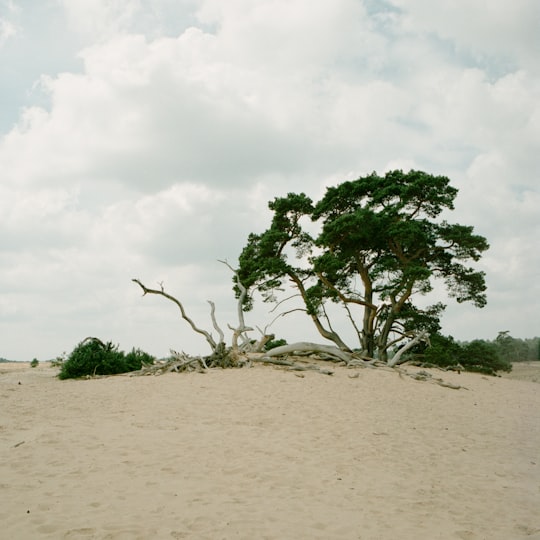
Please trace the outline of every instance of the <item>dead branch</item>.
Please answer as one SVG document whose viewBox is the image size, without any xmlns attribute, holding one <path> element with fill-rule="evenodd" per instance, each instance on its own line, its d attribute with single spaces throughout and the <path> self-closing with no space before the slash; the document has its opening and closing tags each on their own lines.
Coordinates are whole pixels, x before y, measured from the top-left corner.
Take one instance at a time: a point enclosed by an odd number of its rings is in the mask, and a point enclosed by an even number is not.
<svg viewBox="0 0 540 540">
<path fill-rule="evenodd" d="M 178 353 L 171 350 L 171 357 L 167 360 L 144 366 L 139 370 L 130 373 L 129 376 L 145 376 L 152 375 L 156 376 L 172 372 L 183 372 L 196 371 L 203 374 L 208 369 L 205 360 L 201 357 L 190 357 L 184 353 Z"/>
<path fill-rule="evenodd" d="M 246 326 L 244 317 L 243 306 L 244 301 L 247 294 L 247 290 L 241 282 L 238 274 L 238 270 L 234 269 L 226 260 L 217 260 L 229 268 L 234 273 L 236 284 L 240 292 L 237 304 L 238 326 L 235 328 L 230 325 L 228 326 L 233 332 L 231 345 L 235 354 L 238 354 L 239 349 L 238 340 L 240 337 L 244 337 L 242 346 L 250 340 L 247 337 L 246 332 L 254 330 L 252 328 Z"/>
<path fill-rule="evenodd" d="M 286 367 L 291 371 L 315 371 L 322 374 L 329 375 L 333 375 L 333 371 L 321 368 L 321 367 L 314 364 L 301 364 L 286 360 L 274 358 L 270 358 L 267 356 L 261 356 L 263 357 L 256 358 L 252 357 L 250 358 L 253 362 L 257 362 L 265 364 L 269 364 Z"/>
<path fill-rule="evenodd" d="M 215 341 L 210 333 L 202 329 L 198 328 L 192 320 L 186 313 L 182 304 L 177 298 L 165 292 L 162 285 L 160 290 L 148 288 L 139 280 L 134 278 L 132 281 L 138 284 L 143 290 L 143 296 L 147 294 L 154 294 L 162 296 L 168 299 L 177 305 L 181 313 L 182 318 L 187 322 L 196 333 L 203 335 L 213 351 L 216 351 L 218 345 Z"/>
<path fill-rule="evenodd" d="M 246 351 L 243 352 L 261 352 L 263 351 L 266 344 L 267 343 L 271 340 L 275 338 L 274 334 L 267 334 L 264 332 L 258 327 L 257 328 L 261 334 L 261 336 L 259 340 L 251 347 L 251 351 L 244 350 Z"/>
<path fill-rule="evenodd" d="M 217 323 L 217 321 L 215 315 L 215 305 L 213 301 L 208 300 L 209 305 L 210 303 L 211 309 L 211 314 L 210 312 L 212 322 L 215 330 L 218 332 L 219 338 L 219 343 L 224 342 L 224 334 L 223 332 Z"/>
<path fill-rule="evenodd" d="M 401 348 L 397 352 L 388 362 L 388 367 L 395 367 L 400 363 L 404 361 L 404 359 L 401 359 L 403 353 L 411 348 L 420 341 L 424 341 L 429 340 L 429 335 L 427 331 L 423 331 L 418 334 L 408 343 Z"/>
</svg>

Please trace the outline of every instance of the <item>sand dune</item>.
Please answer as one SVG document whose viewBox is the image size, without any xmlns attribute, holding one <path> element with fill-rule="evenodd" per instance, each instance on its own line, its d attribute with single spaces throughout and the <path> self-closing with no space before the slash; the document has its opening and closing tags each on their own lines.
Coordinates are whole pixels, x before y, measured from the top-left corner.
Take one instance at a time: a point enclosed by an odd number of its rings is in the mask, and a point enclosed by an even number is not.
<svg viewBox="0 0 540 540">
<path fill-rule="evenodd" d="M 53 367 L 0 366 L 0 436 L 1 538 L 11 539 L 295 539 L 430 540 L 441 539 L 482 540 L 540 539 L 540 387 L 537 383 L 467 374 L 443 373 L 444 380 L 467 387 L 456 391 L 381 370 L 337 368 L 331 377 L 315 373 L 296 374 L 268 367 L 149 377 L 121 376 L 90 380 L 57 380 Z"/>
</svg>

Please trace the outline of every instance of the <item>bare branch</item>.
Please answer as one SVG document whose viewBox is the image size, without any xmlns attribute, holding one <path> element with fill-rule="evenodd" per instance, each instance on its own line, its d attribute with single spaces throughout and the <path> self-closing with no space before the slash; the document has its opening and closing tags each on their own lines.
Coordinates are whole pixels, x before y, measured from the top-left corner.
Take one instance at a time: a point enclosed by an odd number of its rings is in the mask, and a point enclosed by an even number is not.
<svg viewBox="0 0 540 540">
<path fill-rule="evenodd" d="M 181 313 L 182 318 L 188 323 L 195 332 L 204 336 L 211 347 L 212 351 L 217 351 L 217 345 L 210 333 L 197 327 L 193 321 L 187 315 L 181 302 L 173 296 L 165 292 L 162 282 L 160 285 L 160 290 L 148 288 L 138 279 L 133 279 L 131 280 L 139 285 L 143 291 L 143 295 L 150 294 L 154 294 L 162 296 L 168 299 L 177 305 Z"/>
<path fill-rule="evenodd" d="M 223 332 L 217 323 L 217 321 L 215 317 L 215 305 L 213 301 L 208 300 L 209 305 L 210 303 L 211 309 L 211 314 L 210 312 L 212 322 L 215 330 L 218 332 L 219 338 L 219 342 L 224 342 L 224 334 Z"/>
<path fill-rule="evenodd" d="M 276 347 L 267 352 L 266 356 L 271 357 L 295 353 L 298 352 L 316 352 L 323 353 L 336 358 L 348 364 L 354 357 L 353 353 L 342 350 L 334 346 L 332 346 L 307 342 L 299 342 L 295 343 Z"/>
<path fill-rule="evenodd" d="M 418 334 L 408 343 L 398 350 L 396 354 L 391 358 L 393 359 L 388 360 L 388 367 L 396 367 L 399 363 L 403 362 L 402 357 L 403 353 L 405 352 L 421 341 L 429 341 L 429 335 L 427 331 L 423 331 Z"/>
<path fill-rule="evenodd" d="M 288 311 L 282 312 L 275 316 L 269 324 L 265 326 L 265 330 L 274 324 L 274 322 L 280 318 L 280 317 L 284 317 L 287 315 L 296 311 L 300 311 L 304 312 L 307 311 L 303 308 L 295 308 Z"/>
<path fill-rule="evenodd" d="M 321 273 L 317 273 L 317 277 L 323 282 L 325 286 L 336 293 L 336 294 L 344 304 L 349 303 L 353 303 L 368 307 L 375 310 L 378 308 L 375 305 L 359 298 L 349 297 L 346 296 L 336 287 Z"/>
<path fill-rule="evenodd" d="M 217 260 L 225 265 L 234 273 L 237 286 L 240 291 L 240 294 L 237 303 L 238 327 L 232 328 L 229 324 L 229 328 L 233 329 L 232 344 L 233 351 L 238 351 L 238 339 L 240 336 L 244 336 L 244 343 L 249 341 L 245 333 L 252 330 L 252 328 L 246 326 L 244 317 L 243 306 L 244 301 L 247 294 L 247 289 L 241 282 L 239 278 L 238 271 L 231 266 L 227 261 L 223 260 Z"/>
<path fill-rule="evenodd" d="M 301 294 L 297 293 L 287 297 L 277 302 L 276 303 L 274 307 L 270 310 L 270 314 L 271 313 L 277 310 L 277 309 L 281 304 L 286 302 L 296 297 L 300 297 L 301 299 Z M 291 311 L 295 311 L 294 309 Z M 302 310 L 305 311 L 305 309 Z"/>
</svg>

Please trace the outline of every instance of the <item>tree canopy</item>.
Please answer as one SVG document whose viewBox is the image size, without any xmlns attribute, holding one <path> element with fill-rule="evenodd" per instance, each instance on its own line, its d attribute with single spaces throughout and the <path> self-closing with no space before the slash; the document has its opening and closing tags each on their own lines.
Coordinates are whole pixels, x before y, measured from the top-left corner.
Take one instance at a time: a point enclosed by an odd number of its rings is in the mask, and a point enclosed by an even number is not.
<svg viewBox="0 0 540 540">
<path fill-rule="evenodd" d="M 486 304 L 486 287 L 484 273 L 473 268 L 469 263 L 477 261 L 489 246 L 485 238 L 473 233 L 473 227 L 449 223 L 440 217 L 444 210 L 453 210 L 457 189 L 451 186 L 448 178 L 413 170 L 406 173 L 396 170 L 381 176 L 375 173 L 328 188 L 320 201 L 315 202 L 303 193 L 291 193 L 268 203 L 273 215 L 270 227 L 261 234 L 250 234 L 240 257 L 237 278 L 249 292 L 243 300 L 245 310 L 252 309 L 253 291 L 258 290 L 266 301 L 277 301 L 285 285 L 291 284 L 302 300 L 305 311 L 321 335 L 344 351 L 360 350 L 362 356 L 387 360 L 391 351 L 402 345 L 404 340 L 440 330 L 439 319 L 445 306 L 441 302 L 421 309 L 415 301 L 418 295 L 425 295 L 432 290 L 434 280 L 442 280 L 450 297 L 459 302 L 471 302 L 479 308 Z M 347 343 L 333 325 L 327 309 L 331 303 L 341 306 L 357 337 L 357 343 Z M 241 292 L 235 280 L 237 296 Z"/>
</svg>

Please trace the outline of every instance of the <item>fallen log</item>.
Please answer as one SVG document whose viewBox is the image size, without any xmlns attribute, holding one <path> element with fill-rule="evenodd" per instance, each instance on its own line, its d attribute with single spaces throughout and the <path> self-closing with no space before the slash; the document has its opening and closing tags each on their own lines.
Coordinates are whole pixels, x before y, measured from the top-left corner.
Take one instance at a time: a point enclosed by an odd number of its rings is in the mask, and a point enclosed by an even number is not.
<svg viewBox="0 0 540 540">
<path fill-rule="evenodd" d="M 329 356 L 335 359 L 345 362 L 347 365 L 355 358 L 354 353 L 342 350 L 334 346 L 307 342 L 296 342 L 298 343 L 289 344 L 273 348 L 266 352 L 264 356 L 269 357 L 282 356 L 290 354 L 303 353 L 321 353 Z"/>
</svg>

